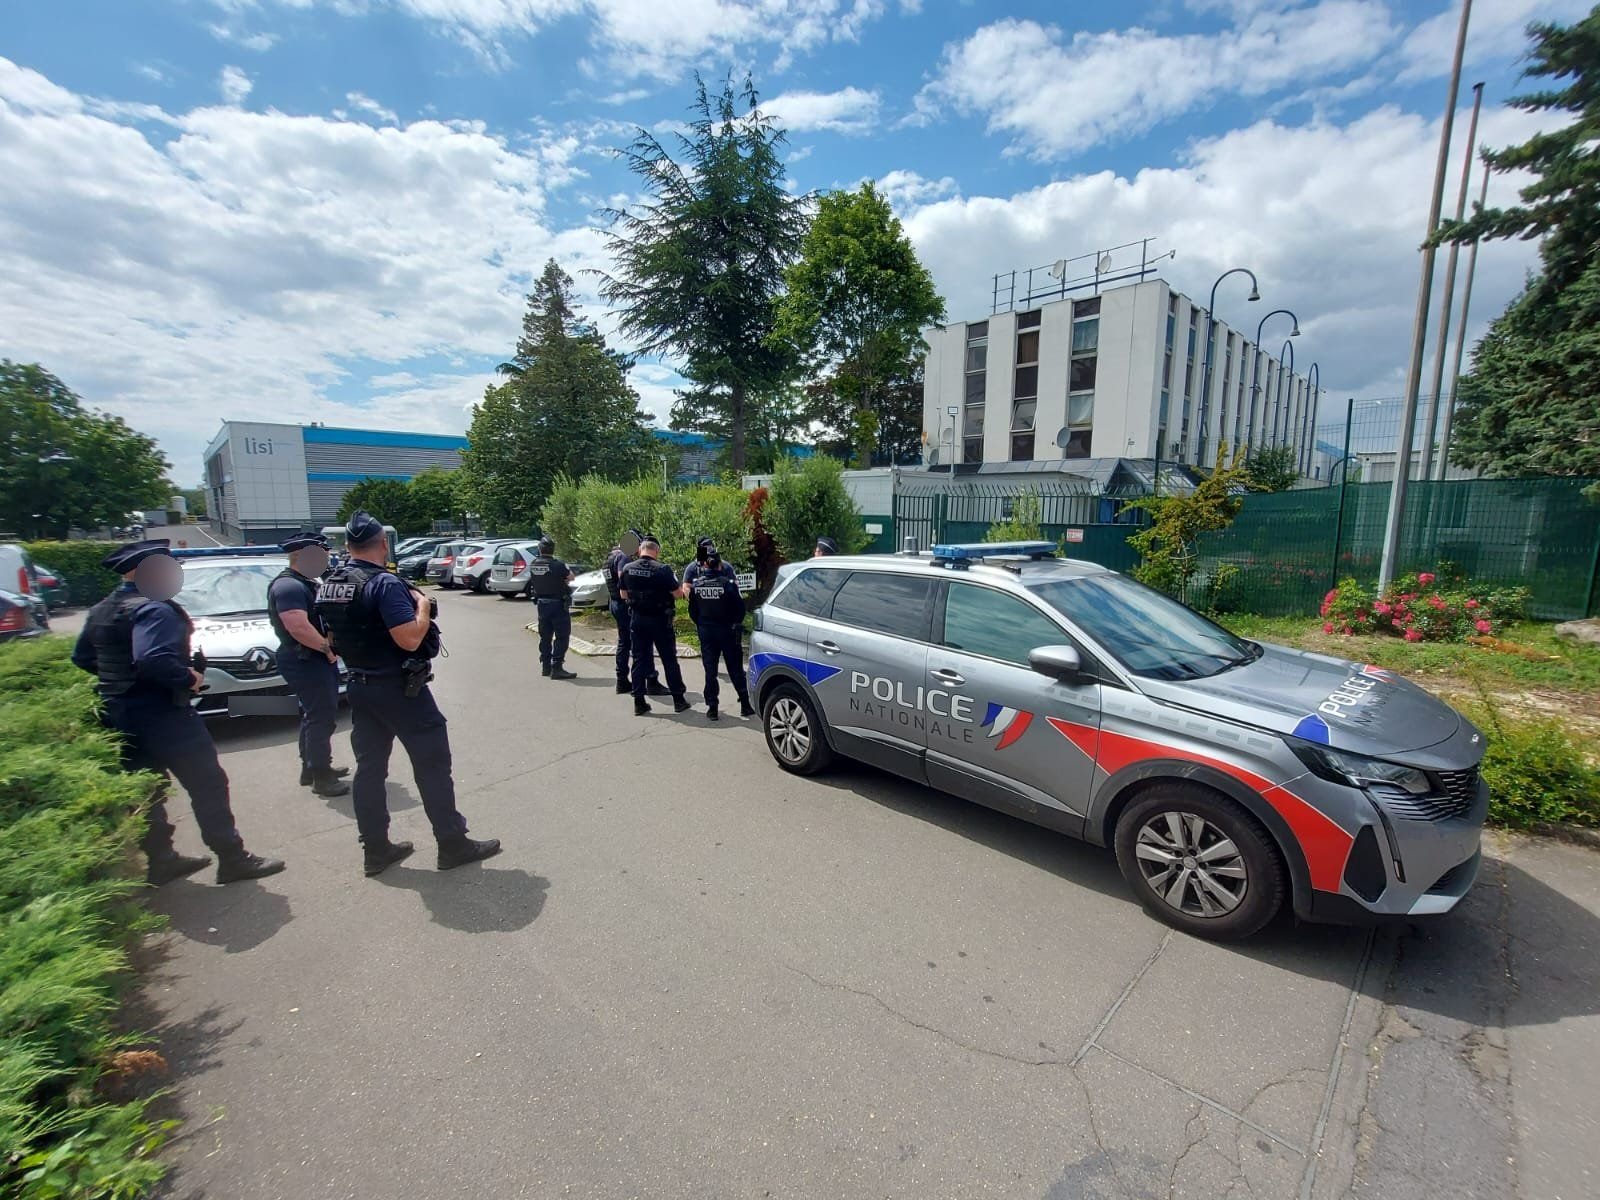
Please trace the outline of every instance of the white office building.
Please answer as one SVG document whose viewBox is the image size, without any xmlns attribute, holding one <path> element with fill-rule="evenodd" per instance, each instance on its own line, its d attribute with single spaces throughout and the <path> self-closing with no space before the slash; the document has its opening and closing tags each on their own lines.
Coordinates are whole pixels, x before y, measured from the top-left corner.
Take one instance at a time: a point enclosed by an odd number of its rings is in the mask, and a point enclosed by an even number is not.
<svg viewBox="0 0 1600 1200">
<path fill-rule="evenodd" d="M 1161 460 L 1210 468 L 1222 444 L 1230 454 L 1243 447 L 1295 446 L 1304 475 L 1309 475 L 1319 396 L 1304 375 L 1294 373 L 1292 354 L 1278 361 L 1290 321 L 1287 313 L 1267 325 L 1265 352 L 1251 342 L 1266 306 L 1229 291 L 1227 313 L 1251 323 L 1247 334 L 1219 319 L 1211 329 L 1214 342 L 1209 401 L 1201 398 L 1208 321 L 1204 309 L 1141 267 L 1123 286 L 1064 283 L 1042 297 L 1028 289 L 1008 297 L 999 285 L 992 315 L 928 331 L 924 400 L 925 466 L 979 466 L 987 472 L 1010 470 L 1002 464 L 1052 462 L 1053 469 L 1070 472 L 1072 460 Z"/>
</svg>

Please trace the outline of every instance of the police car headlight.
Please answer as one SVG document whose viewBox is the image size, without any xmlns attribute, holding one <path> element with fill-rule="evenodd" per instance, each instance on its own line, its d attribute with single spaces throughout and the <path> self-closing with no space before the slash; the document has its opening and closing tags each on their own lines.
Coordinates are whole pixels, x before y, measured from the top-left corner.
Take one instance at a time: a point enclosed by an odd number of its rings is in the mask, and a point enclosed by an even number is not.
<svg viewBox="0 0 1600 1200">
<path fill-rule="evenodd" d="M 1423 795 L 1433 790 L 1432 781 L 1426 773 L 1416 768 L 1380 759 L 1371 758 L 1299 741 L 1290 741 L 1290 747 L 1313 774 L 1328 781 L 1351 787 L 1397 790 L 1412 795 Z"/>
</svg>

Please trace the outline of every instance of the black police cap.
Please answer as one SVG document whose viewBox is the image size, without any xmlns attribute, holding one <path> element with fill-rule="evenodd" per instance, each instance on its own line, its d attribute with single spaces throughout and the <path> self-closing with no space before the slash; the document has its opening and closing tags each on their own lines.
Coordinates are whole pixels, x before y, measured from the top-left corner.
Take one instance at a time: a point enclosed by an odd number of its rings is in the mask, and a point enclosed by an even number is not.
<svg viewBox="0 0 1600 1200">
<path fill-rule="evenodd" d="M 817 539 L 816 544 L 816 548 L 828 555 L 836 555 L 838 551 L 836 542 L 831 537 L 823 536 Z"/>
<path fill-rule="evenodd" d="M 153 555 L 170 553 L 170 539 L 151 539 L 122 545 L 102 559 L 102 566 L 119 574 L 124 574 L 135 569 L 140 562 Z"/>
<path fill-rule="evenodd" d="M 359 510 L 351 516 L 344 529 L 348 540 L 351 544 L 363 544 L 383 536 L 384 528 L 381 522 L 364 510 Z"/>
<path fill-rule="evenodd" d="M 326 549 L 330 548 L 329 539 L 319 531 L 303 530 L 292 535 L 281 543 L 283 550 L 291 552 L 310 547 L 315 547 Z"/>
</svg>

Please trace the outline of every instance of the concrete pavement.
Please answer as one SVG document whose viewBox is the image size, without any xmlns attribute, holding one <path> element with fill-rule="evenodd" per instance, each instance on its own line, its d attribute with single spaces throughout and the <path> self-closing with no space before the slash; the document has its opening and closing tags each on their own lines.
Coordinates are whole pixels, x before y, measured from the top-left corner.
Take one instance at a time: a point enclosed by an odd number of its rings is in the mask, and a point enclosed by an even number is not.
<svg viewBox="0 0 1600 1200">
<path fill-rule="evenodd" d="M 1076 1197 L 1595 1196 L 1592 1082 L 1600 1065 L 1596 855 L 1554 844 L 1497 838 L 1482 884 L 1452 919 L 1374 932 L 1279 923 L 1245 946 L 1217 946 L 1168 932 L 1130 899 L 1108 853 L 856 766 L 804 781 L 777 770 L 753 721 L 708 726 L 702 712 L 635 719 L 613 688 L 609 661 L 578 661 L 573 684 L 539 678 L 525 605 L 448 592 L 439 596 L 447 647 L 435 689 L 451 725 L 460 801 L 476 835 L 502 837 L 506 853 L 484 865 L 441 875 L 400 753 L 390 783 L 396 835 L 418 841 L 418 855 L 376 880 L 364 880 L 349 805 L 298 789 L 291 724 L 239 721 L 217 733 L 248 844 L 290 860 L 285 875 L 224 890 L 189 880 L 154 894 L 173 927 L 150 942 L 147 996 L 186 1127 L 169 1151 L 171 1196 L 242 1200 L 337 1197 Z"/>
</svg>

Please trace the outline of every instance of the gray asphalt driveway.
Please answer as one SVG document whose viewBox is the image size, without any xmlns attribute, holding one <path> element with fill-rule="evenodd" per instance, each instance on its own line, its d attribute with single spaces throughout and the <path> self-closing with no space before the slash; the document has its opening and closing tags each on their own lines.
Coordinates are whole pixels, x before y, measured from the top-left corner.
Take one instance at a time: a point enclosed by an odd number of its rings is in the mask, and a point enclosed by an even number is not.
<svg viewBox="0 0 1600 1200">
<path fill-rule="evenodd" d="M 859 767 L 804 781 L 777 771 L 753 721 L 708 726 L 701 712 L 636 719 L 612 688 L 610 661 L 578 661 L 573 684 L 539 678 L 526 604 L 441 594 L 447 648 L 435 689 L 450 720 L 460 801 L 476 835 L 502 837 L 506 853 L 483 865 L 440 875 L 402 756 L 390 781 L 396 835 L 418 841 L 419 855 L 376 880 L 364 880 L 349 805 L 299 789 L 291 724 L 242 721 L 218 731 L 241 825 L 252 847 L 290 860 L 283 876 L 226 889 L 182 881 L 155 895 L 172 928 L 150 942 L 146 1016 L 159 1030 L 186 1129 L 170 1151 L 172 1196 L 251 1200 L 339 1197 L 1076 1197 L 1593 1196 L 1594 1113 L 1585 1090 L 1600 1070 L 1596 857 L 1584 849 L 1499 839 L 1481 885 L 1453 919 L 1375 932 L 1280 923 L 1246 946 L 1216 946 L 1168 932 L 1129 899 L 1109 854 Z M 345 724 L 336 757 L 350 762 Z"/>
</svg>

